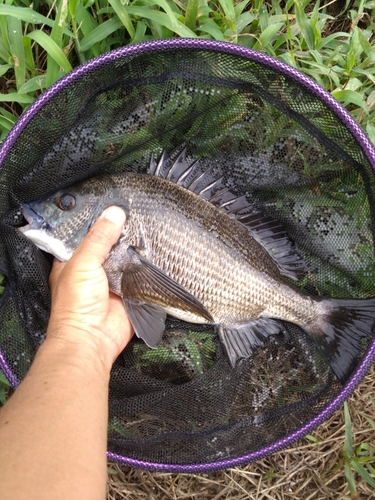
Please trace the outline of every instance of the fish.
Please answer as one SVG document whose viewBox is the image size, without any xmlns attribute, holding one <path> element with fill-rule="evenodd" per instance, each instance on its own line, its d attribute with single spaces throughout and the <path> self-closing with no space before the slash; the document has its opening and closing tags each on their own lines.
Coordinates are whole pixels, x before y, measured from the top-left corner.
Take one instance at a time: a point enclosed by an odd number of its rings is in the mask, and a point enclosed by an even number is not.
<svg viewBox="0 0 375 500">
<path fill-rule="evenodd" d="M 279 222 L 257 210 L 244 196 L 240 196 L 210 169 L 204 169 L 198 160 L 189 165 L 184 149 L 174 162 L 165 150 L 158 162 L 152 157 L 147 173 L 126 172 L 99 175 L 58 191 L 43 199 L 21 205 L 26 224 L 18 230 L 38 247 L 63 261 L 67 261 L 102 212 L 111 205 L 120 206 L 126 213 L 126 223 L 118 241 L 112 248 L 103 266 L 107 275 L 110 290 L 121 297 L 136 335 L 151 348 L 157 348 L 163 334 L 167 315 L 191 323 L 213 325 L 232 366 L 249 358 L 272 336 L 285 332 L 285 321 L 299 326 L 313 342 L 342 385 L 347 381 L 359 361 L 363 340 L 374 335 L 375 323 L 375 298 L 356 299 L 352 298 L 342 299 L 309 295 L 295 286 L 309 271 L 301 252 Z"/>
</svg>

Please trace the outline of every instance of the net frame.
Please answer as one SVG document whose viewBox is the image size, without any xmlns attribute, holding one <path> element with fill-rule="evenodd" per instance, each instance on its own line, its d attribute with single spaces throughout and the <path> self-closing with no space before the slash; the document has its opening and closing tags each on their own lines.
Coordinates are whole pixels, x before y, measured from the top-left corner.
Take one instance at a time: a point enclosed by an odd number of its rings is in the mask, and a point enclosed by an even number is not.
<svg viewBox="0 0 375 500">
<path fill-rule="evenodd" d="M 12 147 L 30 121 L 36 116 L 49 100 L 60 93 L 64 89 L 89 73 L 126 57 L 145 54 L 155 51 L 192 49 L 219 52 L 243 58 L 265 66 L 292 79 L 317 97 L 324 105 L 328 107 L 341 122 L 351 133 L 369 161 L 371 168 L 375 173 L 375 149 L 364 132 L 342 105 L 318 84 L 309 77 L 281 61 L 259 52 L 225 42 L 219 42 L 208 40 L 186 39 L 170 39 L 153 41 L 129 46 L 108 53 L 92 60 L 79 67 L 64 77 L 43 93 L 27 111 L 22 115 L 5 140 L 0 151 L 0 168 L 6 157 L 11 153 Z M 312 431 L 332 415 L 357 387 L 375 360 L 375 337 L 363 357 L 360 364 L 335 398 L 315 417 L 294 432 L 270 445 L 251 453 L 239 457 L 207 463 L 191 464 L 167 464 L 145 461 L 123 456 L 109 451 L 108 458 L 126 465 L 151 470 L 174 472 L 200 472 L 236 466 L 254 461 L 281 450 Z M 15 374 L 8 365 L 2 352 L 0 350 L 0 367 L 14 388 L 20 383 Z"/>
</svg>

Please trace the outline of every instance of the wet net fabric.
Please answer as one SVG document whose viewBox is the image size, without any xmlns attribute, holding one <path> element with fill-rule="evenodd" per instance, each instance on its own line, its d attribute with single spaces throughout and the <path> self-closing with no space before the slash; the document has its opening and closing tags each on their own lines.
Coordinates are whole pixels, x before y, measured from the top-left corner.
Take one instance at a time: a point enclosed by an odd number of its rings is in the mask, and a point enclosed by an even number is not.
<svg viewBox="0 0 375 500">
<path fill-rule="evenodd" d="M 27 123 L 4 160 L 0 173 L 0 270 L 6 277 L 6 290 L 0 302 L 0 348 L 7 365 L 18 380 L 22 380 L 45 334 L 50 306 L 48 279 L 52 258 L 36 248 L 15 229 L 24 223 L 19 206 L 99 173 L 131 171 L 146 172 L 152 155 L 158 159 L 164 149 L 174 158 L 185 148 L 189 163 L 198 159 L 239 196 L 245 195 L 252 206 L 282 223 L 308 263 L 309 273 L 296 285 L 309 294 L 336 297 L 368 298 L 375 295 L 374 256 L 374 180 L 369 161 L 345 123 L 308 89 L 274 69 L 238 56 L 207 50 L 171 49 L 120 57 L 86 72 L 44 102 L 37 114 Z M 160 348 L 151 350 L 139 339 L 133 339 L 114 365 L 110 385 L 109 450 L 119 456 L 156 464 L 205 464 L 232 459 L 264 449 L 303 427 L 335 399 L 342 387 L 305 333 L 298 327 L 285 323 L 285 333 L 273 337 L 251 357 L 232 368 L 213 329 L 169 319 Z M 363 354 L 371 341 L 363 343 Z"/>
</svg>

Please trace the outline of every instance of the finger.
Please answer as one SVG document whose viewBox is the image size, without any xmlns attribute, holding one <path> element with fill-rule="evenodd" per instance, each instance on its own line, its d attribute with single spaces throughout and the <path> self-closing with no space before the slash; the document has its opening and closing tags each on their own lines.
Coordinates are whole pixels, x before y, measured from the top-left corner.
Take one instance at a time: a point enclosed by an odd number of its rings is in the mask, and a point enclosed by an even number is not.
<svg viewBox="0 0 375 500">
<path fill-rule="evenodd" d="M 93 262 L 93 260 L 101 264 L 103 263 L 112 247 L 118 239 L 124 226 L 126 217 L 124 212 L 121 208 L 113 206 L 106 209 L 96 222 L 78 247 L 74 254 L 73 258 L 87 259 L 87 262 Z"/>
</svg>

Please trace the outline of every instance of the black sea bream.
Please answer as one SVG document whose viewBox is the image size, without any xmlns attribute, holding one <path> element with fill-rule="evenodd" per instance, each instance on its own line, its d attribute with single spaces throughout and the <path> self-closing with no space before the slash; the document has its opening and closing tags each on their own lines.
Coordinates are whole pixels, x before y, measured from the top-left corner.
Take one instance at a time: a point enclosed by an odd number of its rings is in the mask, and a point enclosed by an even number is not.
<svg viewBox="0 0 375 500">
<path fill-rule="evenodd" d="M 23 213 L 29 224 L 20 230 L 40 248 L 63 260 L 68 260 L 89 229 L 106 207 L 113 205 L 121 206 L 126 213 L 126 223 L 121 238 L 111 251 L 104 265 L 111 290 L 122 297 L 136 334 L 151 348 L 157 347 L 164 330 L 166 314 L 193 323 L 214 324 L 233 367 L 239 359 L 250 357 L 268 336 L 280 333 L 284 327 L 280 320 L 298 324 L 311 337 L 337 377 L 343 382 L 349 377 L 358 360 L 362 337 L 373 335 L 375 319 L 375 299 L 333 299 L 309 296 L 301 292 L 286 279 L 299 280 L 306 272 L 306 264 L 280 225 L 267 216 L 254 212 L 244 197 L 238 198 L 218 180 L 200 170 L 199 164 L 188 165 L 183 153 L 172 166 L 165 154 L 158 164 L 152 161 L 148 174 L 124 173 L 96 177 L 58 192 L 44 200 L 23 205 Z"/>
</svg>

